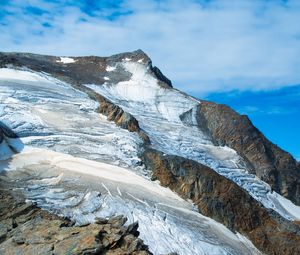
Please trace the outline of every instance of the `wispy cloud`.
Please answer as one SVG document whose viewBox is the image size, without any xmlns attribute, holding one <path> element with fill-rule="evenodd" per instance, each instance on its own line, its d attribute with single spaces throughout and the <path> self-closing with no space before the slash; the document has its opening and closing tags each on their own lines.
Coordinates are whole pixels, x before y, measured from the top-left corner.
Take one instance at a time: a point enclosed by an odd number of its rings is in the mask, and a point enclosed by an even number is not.
<svg viewBox="0 0 300 255">
<path fill-rule="evenodd" d="M 237 111 L 243 114 L 250 115 L 259 115 L 263 116 L 270 115 L 281 115 L 291 114 L 295 113 L 295 110 L 290 108 L 278 106 L 274 105 L 276 106 L 269 105 L 271 106 L 260 106 L 260 107 L 253 105 L 246 105 L 237 109 Z"/>
<path fill-rule="evenodd" d="M 300 83 L 300 6 L 299 0 L 283 1 L 279 0 L 267 1 L 245 0 L 236 1 L 218 0 L 205 1 L 187 0 L 174 0 L 160 1 L 156 0 L 76 1 L 16 0 L 12 1 L 1 1 L 0 19 L 1 51 L 27 51 L 39 53 L 61 55 L 108 55 L 125 51 L 130 51 L 140 48 L 149 54 L 153 60 L 174 82 L 177 87 L 192 93 L 203 93 L 236 89 L 241 90 L 259 90 L 272 89 Z"/>
</svg>

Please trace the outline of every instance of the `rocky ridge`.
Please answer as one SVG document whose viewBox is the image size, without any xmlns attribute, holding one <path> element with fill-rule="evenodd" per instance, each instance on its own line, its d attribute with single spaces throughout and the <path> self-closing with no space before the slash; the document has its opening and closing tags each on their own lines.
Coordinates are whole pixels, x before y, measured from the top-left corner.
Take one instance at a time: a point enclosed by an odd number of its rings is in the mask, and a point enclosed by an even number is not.
<svg viewBox="0 0 300 255">
<path fill-rule="evenodd" d="M 138 236 L 138 222 L 125 226 L 124 225 L 127 219 L 122 216 L 117 216 L 109 219 L 101 218 L 96 219 L 95 223 L 82 226 L 77 226 L 65 218 L 54 215 L 42 210 L 32 203 L 25 203 L 24 198 L 18 191 L 11 191 L 13 185 L 5 180 L 1 176 L 0 185 L 0 254 L 6 255 L 15 254 L 41 254 L 45 255 L 64 254 L 108 254 L 120 255 L 131 254 L 142 255 L 151 254 L 148 248 Z"/>
</svg>

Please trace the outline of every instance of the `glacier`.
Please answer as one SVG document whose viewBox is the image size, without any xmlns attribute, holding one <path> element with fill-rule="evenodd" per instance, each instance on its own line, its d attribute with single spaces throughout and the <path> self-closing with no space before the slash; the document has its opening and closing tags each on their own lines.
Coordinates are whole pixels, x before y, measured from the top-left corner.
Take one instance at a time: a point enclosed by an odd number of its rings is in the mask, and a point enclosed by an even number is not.
<svg viewBox="0 0 300 255">
<path fill-rule="evenodd" d="M 131 79 L 114 84 L 107 81 L 103 84 L 85 84 L 87 87 L 104 96 L 134 116 L 138 121 L 141 127 L 149 137 L 153 148 L 163 152 L 167 154 L 180 156 L 197 161 L 215 170 L 216 172 L 233 181 L 248 192 L 254 198 L 261 203 L 267 208 L 272 209 L 288 220 L 299 220 L 300 216 L 299 211 L 300 207 L 295 205 L 288 200 L 272 190 L 270 186 L 255 175 L 249 173 L 246 164 L 236 151 L 226 146 L 215 146 L 209 136 L 201 131 L 197 125 L 196 115 L 195 112 L 200 101 L 177 90 L 172 88 L 161 86 L 158 81 L 149 71 L 149 65 L 143 63 L 128 61 L 117 62 L 117 67 L 122 69 L 131 74 Z"/>
<path fill-rule="evenodd" d="M 250 241 L 239 233 L 235 234 L 219 223 L 198 213 L 193 204 L 182 199 L 169 189 L 149 180 L 150 175 L 141 163 L 138 156 L 143 142 L 137 134 L 120 128 L 95 111 L 99 105 L 84 93 L 75 89 L 71 85 L 54 78 L 46 73 L 40 73 L 25 69 L 1 68 L 0 73 L 0 121 L 11 127 L 20 137 L 17 139 L 10 139 L 11 145 L 22 142 L 24 146 L 19 154 L 9 154 L 10 159 L 0 160 L 0 171 L 5 171 L 7 176 L 16 181 L 17 188 L 22 190 L 28 201 L 36 202 L 40 207 L 73 220 L 79 225 L 94 221 L 95 217 L 106 217 L 122 214 L 128 218 L 128 223 L 139 221 L 140 236 L 155 254 L 175 252 L 182 254 L 261 254 Z M 179 139 L 175 129 L 170 130 L 168 123 L 176 123 L 181 128 L 178 113 L 197 104 L 197 100 L 182 95 L 179 110 L 177 104 L 171 101 L 170 106 L 167 101 L 158 106 L 161 116 L 159 122 L 152 122 L 164 128 L 173 140 Z M 156 105 L 152 106 L 150 115 L 145 111 L 144 120 L 157 117 Z M 150 103 L 154 95 L 149 90 L 143 94 L 144 101 Z M 150 134 L 155 131 L 155 125 L 149 130 L 141 118 L 141 126 Z M 127 101 L 134 106 L 140 95 L 135 94 Z M 212 146 L 203 134 L 199 134 L 207 147 Z M 161 140 L 153 141 L 153 145 L 167 142 L 164 135 Z M 225 160 L 229 148 L 224 148 L 224 155 L 217 154 Z M 162 149 L 168 145 L 158 145 Z M 175 148 L 167 147 L 173 152 Z M 145 103 L 145 110 L 149 106 Z"/>
</svg>

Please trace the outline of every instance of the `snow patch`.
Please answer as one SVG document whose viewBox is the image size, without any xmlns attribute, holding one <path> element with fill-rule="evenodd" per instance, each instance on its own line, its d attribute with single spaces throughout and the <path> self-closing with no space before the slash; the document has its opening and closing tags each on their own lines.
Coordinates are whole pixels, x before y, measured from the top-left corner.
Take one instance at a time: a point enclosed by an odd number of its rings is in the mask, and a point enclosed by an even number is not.
<svg viewBox="0 0 300 255">
<path fill-rule="evenodd" d="M 107 66 L 106 69 L 107 72 L 111 72 L 117 69 L 116 68 L 115 66 Z"/>
<path fill-rule="evenodd" d="M 60 57 L 60 60 L 55 61 L 58 62 L 60 62 L 66 64 L 74 63 L 77 61 L 72 58 L 68 57 Z"/>
<path fill-rule="evenodd" d="M 9 68 L 0 68 L 0 80 L 5 80 L 28 81 L 36 82 L 40 81 L 44 82 L 48 80 L 44 78 L 44 77 L 34 72 L 27 71 L 23 70 L 17 70 Z"/>
<path fill-rule="evenodd" d="M 287 212 L 282 212 L 291 220 L 295 220 L 300 221 L 300 206 L 298 206 L 293 203 L 289 200 L 285 198 L 279 194 L 275 192 L 273 192 L 267 196 L 271 197 L 269 198 L 273 200 L 274 200 L 275 207 L 277 202 L 280 206 Z"/>
</svg>

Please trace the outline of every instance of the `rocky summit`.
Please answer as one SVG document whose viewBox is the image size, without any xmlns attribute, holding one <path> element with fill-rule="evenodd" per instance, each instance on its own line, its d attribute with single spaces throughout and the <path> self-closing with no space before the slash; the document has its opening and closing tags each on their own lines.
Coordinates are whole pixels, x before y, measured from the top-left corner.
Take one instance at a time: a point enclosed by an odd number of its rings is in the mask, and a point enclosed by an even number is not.
<svg viewBox="0 0 300 255">
<path fill-rule="evenodd" d="M 0 53 L 0 254 L 225 254 L 300 254 L 300 165 L 294 158 L 267 139 L 251 122 L 247 116 L 240 115 L 229 107 L 195 98 L 175 89 L 170 81 L 142 50 L 106 57 L 63 57 L 39 55 L 26 53 Z"/>
</svg>

